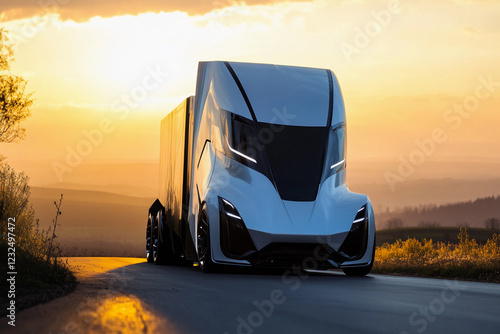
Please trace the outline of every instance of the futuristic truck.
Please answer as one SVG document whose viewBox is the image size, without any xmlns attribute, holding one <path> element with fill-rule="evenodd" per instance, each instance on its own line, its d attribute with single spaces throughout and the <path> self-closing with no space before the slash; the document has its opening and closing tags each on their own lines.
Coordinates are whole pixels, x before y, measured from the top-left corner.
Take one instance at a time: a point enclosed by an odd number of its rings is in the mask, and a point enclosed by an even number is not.
<svg viewBox="0 0 500 334">
<path fill-rule="evenodd" d="M 159 196 L 149 210 L 146 237 L 147 261 L 157 263 L 175 264 L 187 261 L 197 262 L 205 273 L 223 265 L 266 267 L 282 267 L 301 266 L 306 269 L 340 268 L 348 275 L 366 275 L 373 265 L 375 241 L 375 223 L 372 205 L 367 196 L 350 192 L 346 185 L 346 123 L 343 99 L 338 82 L 333 72 L 325 69 L 216 61 L 199 63 L 195 97 L 189 97 L 163 119 L 161 125 Z"/>
</svg>

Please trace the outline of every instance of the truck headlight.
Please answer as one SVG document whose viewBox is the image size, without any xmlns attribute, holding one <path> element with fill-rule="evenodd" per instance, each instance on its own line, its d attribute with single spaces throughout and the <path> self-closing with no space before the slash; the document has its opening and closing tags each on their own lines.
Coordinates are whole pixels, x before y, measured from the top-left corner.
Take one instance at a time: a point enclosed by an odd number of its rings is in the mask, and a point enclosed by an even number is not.
<svg viewBox="0 0 500 334">
<path fill-rule="evenodd" d="M 368 214 L 367 205 L 365 205 L 359 209 L 351 226 L 351 228 L 347 236 L 339 250 L 340 254 L 346 257 L 350 260 L 355 260 L 361 258 L 364 254 L 366 250 L 368 237 Z"/>
<path fill-rule="evenodd" d="M 233 204 L 225 199 L 219 197 L 220 230 L 221 244 L 221 249 L 224 255 L 229 258 L 242 259 L 256 251 L 255 247 L 241 216 Z"/>
</svg>

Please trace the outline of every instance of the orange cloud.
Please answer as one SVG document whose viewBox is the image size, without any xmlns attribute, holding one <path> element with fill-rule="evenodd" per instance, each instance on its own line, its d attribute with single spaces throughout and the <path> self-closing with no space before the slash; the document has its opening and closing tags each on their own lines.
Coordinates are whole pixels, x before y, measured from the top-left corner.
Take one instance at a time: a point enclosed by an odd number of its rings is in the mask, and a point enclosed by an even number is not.
<svg viewBox="0 0 500 334">
<path fill-rule="evenodd" d="M 27 18 L 39 15 L 44 15 L 52 13 L 60 14 L 61 20 L 72 20 L 78 22 L 86 21 L 93 17 L 111 17 L 119 15 L 135 15 L 148 12 L 170 12 L 179 11 L 186 12 L 191 15 L 199 15 L 207 13 L 214 10 L 228 7 L 239 4 L 254 5 L 264 5 L 282 2 L 310 2 L 306 0 L 248 0 L 244 1 L 230 0 L 172 0 L 168 1 L 156 0 L 151 0 L 146 2 L 134 0 L 117 0 L 111 1 L 89 0 L 3 0 L 0 4 L 0 21 L 8 21 Z"/>
</svg>

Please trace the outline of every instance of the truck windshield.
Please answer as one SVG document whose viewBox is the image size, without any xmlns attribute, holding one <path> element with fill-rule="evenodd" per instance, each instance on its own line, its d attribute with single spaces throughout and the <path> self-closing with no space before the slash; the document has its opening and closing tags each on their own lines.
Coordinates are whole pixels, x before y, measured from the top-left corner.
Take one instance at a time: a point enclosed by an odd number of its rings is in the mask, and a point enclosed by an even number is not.
<svg viewBox="0 0 500 334">
<path fill-rule="evenodd" d="M 316 199 L 318 189 L 323 173 L 332 174 L 339 170 L 338 166 L 330 167 L 342 161 L 344 156 L 344 127 L 337 128 L 332 131 L 330 127 L 292 126 L 280 125 L 253 121 L 226 111 L 221 111 L 221 137 L 224 154 L 229 157 L 267 176 L 275 186 L 283 200 L 296 201 L 312 201 Z M 328 163 L 328 170 L 324 167 Z"/>
</svg>

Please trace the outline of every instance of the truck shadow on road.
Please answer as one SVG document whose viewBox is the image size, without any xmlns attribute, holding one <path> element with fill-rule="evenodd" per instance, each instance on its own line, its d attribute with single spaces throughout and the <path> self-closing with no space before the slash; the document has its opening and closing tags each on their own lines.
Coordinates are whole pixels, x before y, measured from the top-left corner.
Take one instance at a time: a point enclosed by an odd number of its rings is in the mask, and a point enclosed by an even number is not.
<svg viewBox="0 0 500 334">
<path fill-rule="evenodd" d="M 376 281 L 370 276 L 359 278 L 347 277 L 343 273 L 334 271 L 306 271 L 286 269 L 221 268 L 220 272 L 207 274 L 193 266 L 166 266 L 156 265 L 137 259 L 141 262 L 119 266 L 107 271 L 103 262 L 102 271 L 98 271 L 101 266 L 95 266 L 86 273 L 82 273 L 77 290 L 72 294 L 59 300 L 60 306 L 55 308 L 48 304 L 46 309 L 53 308 L 58 320 L 52 322 L 41 332 L 74 333 L 132 332 L 151 333 L 159 332 L 180 333 L 206 332 L 206 323 L 210 324 L 210 332 L 224 332 L 233 327 L 240 316 L 245 317 L 252 312 L 256 303 L 265 303 L 279 295 L 287 302 L 283 305 L 275 304 L 276 311 L 293 306 L 303 299 L 302 295 L 326 298 L 321 290 L 330 290 L 341 289 L 347 285 L 354 289 L 365 289 L 368 281 Z M 103 259 L 99 261 L 115 261 L 116 258 Z M 193 317 L 198 320 L 193 323 Z M 326 299 L 333 300 L 331 296 Z"/>
</svg>

